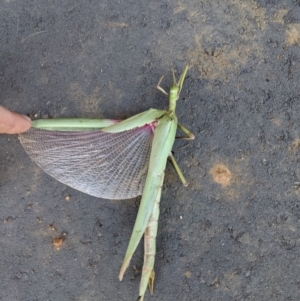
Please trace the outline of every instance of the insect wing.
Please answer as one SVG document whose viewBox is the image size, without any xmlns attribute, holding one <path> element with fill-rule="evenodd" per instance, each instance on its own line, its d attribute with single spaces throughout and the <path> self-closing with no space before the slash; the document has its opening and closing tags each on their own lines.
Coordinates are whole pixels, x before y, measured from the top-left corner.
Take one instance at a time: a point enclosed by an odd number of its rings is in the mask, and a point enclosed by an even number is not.
<svg viewBox="0 0 300 301">
<path fill-rule="evenodd" d="M 122 132 L 116 133 L 105 133 L 100 130 L 88 131 L 51 131 L 32 128 L 27 132 L 20 134 L 19 138 L 22 145 L 30 157 L 47 173 L 59 181 L 73 188 L 93 196 L 110 199 L 122 199 L 131 198 L 141 194 L 146 178 L 153 136 L 152 126 L 145 126 Z"/>
</svg>

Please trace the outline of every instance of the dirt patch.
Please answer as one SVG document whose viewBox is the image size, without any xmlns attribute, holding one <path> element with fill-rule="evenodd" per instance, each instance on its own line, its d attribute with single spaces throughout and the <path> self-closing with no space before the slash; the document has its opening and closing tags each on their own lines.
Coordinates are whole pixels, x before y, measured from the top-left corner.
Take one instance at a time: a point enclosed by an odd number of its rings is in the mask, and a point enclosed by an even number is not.
<svg viewBox="0 0 300 301">
<path fill-rule="evenodd" d="M 287 46 L 298 45 L 300 42 L 300 24 L 289 24 L 286 33 L 286 42 Z"/>
<path fill-rule="evenodd" d="M 210 171 L 211 176 L 212 174 L 213 179 L 216 183 L 220 184 L 223 186 L 227 186 L 230 184 L 232 177 L 232 175 L 229 169 L 223 164 L 216 164 L 215 167 L 214 165 Z"/>
</svg>

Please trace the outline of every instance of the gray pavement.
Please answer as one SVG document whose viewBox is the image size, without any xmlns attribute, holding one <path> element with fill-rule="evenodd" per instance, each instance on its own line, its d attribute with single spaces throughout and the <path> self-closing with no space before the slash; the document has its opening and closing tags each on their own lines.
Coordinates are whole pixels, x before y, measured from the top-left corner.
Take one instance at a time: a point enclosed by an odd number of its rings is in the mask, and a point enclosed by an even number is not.
<svg viewBox="0 0 300 301">
<path fill-rule="evenodd" d="M 300 110 L 300 1 L 195 1 L 54 1 L 7 0 L 0 3 L 0 105 L 35 118 L 74 117 L 101 117 L 123 119 L 152 107 L 162 109 L 168 105 L 167 97 L 155 88 L 160 76 L 166 75 L 162 84 L 166 89 L 172 84 L 171 65 L 180 72 L 187 63 L 190 67 L 177 108 L 178 120 L 196 134 L 195 142 L 175 141 L 174 154 L 190 184 L 188 188 L 182 186 L 171 166 L 167 167 L 161 202 L 154 297 L 147 294 L 145 300 L 168 301 L 299 300 L 300 186 L 299 152 L 300 142 L 299 114 Z M 58 182 L 39 169 L 24 152 L 16 136 L 0 135 L 0 301 L 94 301 L 137 300 L 143 255 L 142 244 L 137 250 L 122 283 L 117 278 L 137 212 L 139 200 L 113 201 L 95 198 L 76 191 Z"/>
</svg>

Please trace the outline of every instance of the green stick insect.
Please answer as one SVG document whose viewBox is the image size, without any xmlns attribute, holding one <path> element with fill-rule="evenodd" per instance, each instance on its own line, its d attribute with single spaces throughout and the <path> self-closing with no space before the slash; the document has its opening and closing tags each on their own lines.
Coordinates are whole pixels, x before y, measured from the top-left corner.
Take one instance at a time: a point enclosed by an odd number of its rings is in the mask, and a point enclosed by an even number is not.
<svg viewBox="0 0 300 301">
<path fill-rule="evenodd" d="M 142 194 L 141 201 L 133 230 L 119 275 L 119 280 L 121 281 L 133 255 L 143 235 L 144 235 L 144 260 L 140 285 L 138 301 L 143 301 L 148 285 L 151 294 L 153 293 L 154 273 L 154 265 L 156 250 L 156 240 L 159 211 L 159 206 L 167 159 L 169 158 L 184 185 L 188 185 L 171 152 L 175 138 L 177 127 L 188 136 L 183 139 L 194 139 L 194 135 L 187 129 L 178 123 L 175 113 L 176 103 L 179 97 L 188 68 L 187 66 L 177 82 L 173 71 L 174 83 L 169 92 L 169 109 L 165 111 L 155 109 L 151 109 L 122 121 L 105 119 L 64 119 L 36 120 L 32 122 L 32 129 L 20 135 L 20 141 L 26 151 L 35 162 L 46 172 L 62 183 L 93 196 L 110 199 L 121 199 L 132 198 Z M 159 86 L 163 76 L 156 87 L 164 93 L 168 94 Z"/>
</svg>

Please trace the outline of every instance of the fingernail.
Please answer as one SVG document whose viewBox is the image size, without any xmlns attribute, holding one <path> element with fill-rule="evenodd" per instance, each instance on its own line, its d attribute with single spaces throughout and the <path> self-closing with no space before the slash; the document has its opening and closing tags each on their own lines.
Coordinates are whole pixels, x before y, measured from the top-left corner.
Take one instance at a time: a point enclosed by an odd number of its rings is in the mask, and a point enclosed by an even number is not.
<svg viewBox="0 0 300 301">
<path fill-rule="evenodd" d="M 22 115 L 23 118 L 29 121 L 31 121 L 31 118 L 25 115 Z"/>
</svg>

